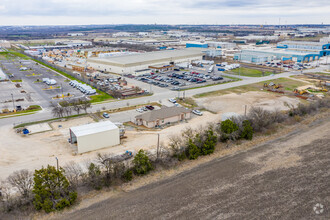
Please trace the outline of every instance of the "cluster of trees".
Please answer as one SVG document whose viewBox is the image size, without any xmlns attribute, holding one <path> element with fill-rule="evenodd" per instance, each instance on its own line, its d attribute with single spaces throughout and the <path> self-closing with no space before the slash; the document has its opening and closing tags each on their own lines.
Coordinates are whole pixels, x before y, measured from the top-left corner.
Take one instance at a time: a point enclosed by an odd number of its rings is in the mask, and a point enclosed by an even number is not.
<svg viewBox="0 0 330 220">
<path fill-rule="evenodd" d="M 274 111 L 269 111 L 259 107 L 252 107 L 246 116 L 233 117 L 224 121 L 220 121 L 219 123 L 211 123 L 205 128 L 200 127 L 200 128 L 194 130 L 190 128 L 185 129 L 181 134 L 170 137 L 170 143 L 169 145 L 175 158 L 182 160 L 186 158 L 193 160 L 198 158 L 199 156 L 213 153 L 215 147 L 218 142 L 234 142 L 240 139 L 252 140 L 255 133 L 265 133 L 275 128 L 277 124 L 287 122 L 297 122 L 301 120 L 300 117 L 309 114 L 317 113 L 321 108 L 330 108 L 330 102 L 328 97 L 314 102 L 310 104 L 300 104 L 296 107 L 290 106 L 290 111 L 280 111 L 277 109 Z"/>
<path fill-rule="evenodd" d="M 77 112 L 75 113 L 78 114 L 82 111 L 84 111 L 86 114 L 88 108 L 91 108 L 91 104 L 90 101 L 81 99 L 75 99 L 77 100 L 64 101 L 59 104 L 61 105 L 59 105 L 55 103 L 51 103 L 52 107 L 52 112 L 53 116 L 59 118 L 72 115 L 73 112 Z"/>
<path fill-rule="evenodd" d="M 67 164 L 63 167 L 57 169 L 49 165 L 33 172 L 26 170 L 22 170 L 15 172 L 4 181 L 0 182 L 0 210 L 9 211 L 19 210 L 21 211 L 26 210 L 30 211 L 35 210 L 43 210 L 48 213 L 57 210 L 61 210 L 74 204 L 77 198 L 79 190 L 86 191 L 86 188 L 92 190 L 97 190 L 124 182 L 131 181 L 135 175 L 145 175 L 153 169 L 152 163 L 145 151 L 141 150 L 134 156 L 132 163 L 116 160 L 108 154 L 98 154 L 94 160 L 86 162 L 85 166 L 72 162 Z"/>
<path fill-rule="evenodd" d="M 70 184 L 65 175 L 65 170 L 61 168 L 57 170 L 55 167 L 49 165 L 45 168 L 37 169 L 34 173 L 27 170 L 16 171 L 8 177 L 6 181 L 1 182 L 0 191 L 1 206 L 5 211 L 22 210 L 32 210 L 32 206 L 37 210 L 44 210 L 46 213 L 57 210 L 61 210 L 71 205 L 76 201 L 77 193 L 74 187 Z M 18 191 L 14 194 L 13 194 L 14 190 Z"/>
</svg>

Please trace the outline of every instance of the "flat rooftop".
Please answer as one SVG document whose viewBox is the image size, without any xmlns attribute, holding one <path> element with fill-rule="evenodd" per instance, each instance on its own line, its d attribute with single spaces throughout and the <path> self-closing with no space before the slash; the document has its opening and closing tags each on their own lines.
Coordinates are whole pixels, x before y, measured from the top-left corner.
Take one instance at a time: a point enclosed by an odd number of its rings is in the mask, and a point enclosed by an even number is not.
<svg viewBox="0 0 330 220">
<path fill-rule="evenodd" d="M 107 64 L 113 64 L 126 65 L 138 63 L 148 63 L 146 62 L 152 63 L 158 60 L 166 60 L 166 59 L 175 61 L 175 59 L 189 57 L 200 56 L 204 55 L 202 51 L 197 49 L 185 49 L 181 50 L 169 50 L 150 52 L 136 54 L 132 54 L 114 57 L 91 58 L 90 58 L 86 61 L 94 62 L 98 63 L 99 62 Z"/>
<path fill-rule="evenodd" d="M 279 44 L 288 44 L 303 45 L 310 45 L 321 46 L 327 43 L 318 42 L 302 41 L 281 41 L 283 42 L 279 42 Z"/>
<path fill-rule="evenodd" d="M 279 49 L 245 49 L 247 50 L 242 50 L 242 52 L 260 53 L 277 53 L 289 55 L 297 55 L 304 56 L 312 54 L 317 54 L 317 55 L 320 53 L 310 53 L 297 51 L 289 50 L 291 51 Z"/>
<path fill-rule="evenodd" d="M 88 135 L 102 132 L 111 130 L 118 129 L 118 127 L 113 123 L 109 121 L 105 121 L 103 122 L 93 123 L 79 126 L 73 127 L 70 128 L 71 132 L 73 132 L 76 137 L 84 136 Z"/>
</svg>

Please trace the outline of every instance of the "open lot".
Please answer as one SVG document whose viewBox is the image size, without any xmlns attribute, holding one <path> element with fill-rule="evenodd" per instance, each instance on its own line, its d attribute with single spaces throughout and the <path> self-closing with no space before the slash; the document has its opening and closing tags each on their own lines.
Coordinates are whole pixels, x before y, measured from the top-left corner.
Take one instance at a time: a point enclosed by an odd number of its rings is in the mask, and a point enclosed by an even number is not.
<svg viewBox="0 0 330 220">
<path fill-rule="evenodd" d="M 203 116 L 192 116 L 188 123 L 184 122 L 179 123 L 161 130 L 145 131 L 137 131 L 128 128 L 125 134 L 127 138 L 122 140 L 121 145 L 111 147 L 77 156 L 75 146 L 68 143 L 69 131 L 69 127 L 95 122 L 91 117 L 83 117 L 69 120 L 49 123 L 53 130 L 26 136 L 17 135 L 11 126 L 6 126 L 0 127 L 0 136 L 2 147 L 0 150 L 0 165 L 2 169 L 0 171 L 0 178 L 4 178 L 14 171 L 25 168 L 32 170 L 48 164 L 55 164 L 55 157 L 58 157 L 61 165 L 71 161 L 75 161 L 84 164 L 84 161 L 93 158 L 97 153 L 101 152 L 113 154 L 120 154 L 127 150 L 135 151 L 136 152 L 140 149 L 155 151 L 157 143 L 157 134 L 160 133 L 160 140 L 161 144 L 167 145 L 170 137 L 181 132 L 184 128 L 188 127 L 197 128 L 201 126 L 206 126 L 208 123 L 220 120 L 222 113 L 229 112 L 244 113 L 244 105 L 253 103 L 267 109 L 273 107 L 274 103 L 285 107 L 284 102 L 295 104 L 297 99 L 286 99 L 273 95 L 267 96 L 262 92 L 255 92 L 247 94 L 250 98 L 246 100 L 246 96 L 235 97 L 235 94 L 230 97 L 225 96 L 221 96 L 215 99 L 213 105 L 206 104 L 213 101 L 205 99 L 202 104 L 206 108 L 218 113 L 214 114 L 204 110 Z M 127 111 L 110 114 L 110 120 L 114 122 L 124 122 L 132 119 L 138 114 L 135 109 Z"/>
<path fill-rule="evenodd" d="M 241 67 L 237 68 L 232 70 L 226 71 L 226 73 L 234 75 L 238 75 L 252 77 L 258 77 L 267 76 L 273 74 L 274 74 L 274 72 L 261 70 L 253 68 Z"/>
<path fill-rule="evenodd" d="M 250 91 L 266 91 L 263 87 L 264 83 L 268 83 L 268 84 L 272 82 L 276 84 L 279 84 L 283 86 L 281 89 L 284 91 L 291 92 L 296 88 L 303 86 L 309 85 L 310 83 L 306 81 L 287 78 L 277 78 L 279 79 L 270 80 L 258 83 L 235 87 L 228 89 L 222 90 L 203 93 L 193 96 L 196 98 L 200 98 L 210 96 L 215 96 L 227 94 L 232 93 L 242 93 Z"/>
<path fill-rule="evenodd" d="M 329 160 L 329 124 L 329 117 L 326 121 L 320 120 L 315 123 L 297 128 L 293 132 L 274 140 L 265 143 L 249 150 L 227 157 L 218 158 L 187 171 L 131 191 L 120 192 L 116 191 L 116 195 L 97 203 L 83 206 L 82 208 L 77 207 L 72 211 L 53 216 L 53 219 L 134 219 L 145 219 L 146 215 L 149 219 L 329 219 L 330 215 L 329 210 L 330 201 L 329 192 L 330 165 Z M 313 209 L 318 202 L 324 206 L 322 213 L 317 214 Z"/>
</svg>

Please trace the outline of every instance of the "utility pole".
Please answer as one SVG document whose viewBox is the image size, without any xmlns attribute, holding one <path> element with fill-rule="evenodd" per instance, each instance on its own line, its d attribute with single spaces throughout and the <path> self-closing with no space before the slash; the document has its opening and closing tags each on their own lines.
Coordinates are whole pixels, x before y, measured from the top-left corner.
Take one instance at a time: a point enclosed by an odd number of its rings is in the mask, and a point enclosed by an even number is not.
<svg viewBox="0 0 330 220">
<path fill-rule="evenodd" d="M 16 111 L 14 101 L 13 94 L 11 93 L 13 105 L 13 111 Z"/>
<path fill-rule="evenodd" d="M 159 157 L 159 143 L 160 139 L 160 135 L 158 132 L 158 136 L 157 147 L 157 161 Z"/>
<path fill-rule="evenodd" d="M 246 117 L 247 105 L 245 105 L 245 117 Z"/>
<path fill-rule="evenodd" d="M 63 98 L 64 98 L 63 87 L 62 88 L 62 83 L 59 85 L 61 86 L 61 90 Z"/>
<path fill-rule="evenodd" d="M 55 157 L 57 165 L 57 172 L 59 169 L 59 164 L 58 159 L 59 158 Z"/>
</svg>

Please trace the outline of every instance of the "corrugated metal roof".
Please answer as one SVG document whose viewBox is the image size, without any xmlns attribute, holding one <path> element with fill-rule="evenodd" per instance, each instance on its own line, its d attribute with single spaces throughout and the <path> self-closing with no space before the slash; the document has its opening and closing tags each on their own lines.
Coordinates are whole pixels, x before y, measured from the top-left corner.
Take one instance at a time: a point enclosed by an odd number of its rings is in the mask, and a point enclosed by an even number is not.
<svg viewBox="0 0 330 220">
<path fill-rule="evenodd" d="M 110 130 L 119 129 L 115 124 L 109 121 L 105 121 L 103 122 L 93 123 L 80 126 L 72 127 L 70 129 L 75 135 L 77 137 L 84 136 L 88 135 L 102 132 Z"/>
<path fill-rule="evenodd" d="M 94 58 L 89 58 L 88 61 L 101 61 L 107 63 L 128 64 L 132 64 L 142 62 L 151 62 L 156 60 L 165 59 L 174 59 L 187 56 L 201 56 L 204 54 L 200 51 L 202 50 L 194 49 L 186 49 L 182 50 L 169 50 L 161 51 L 149 52 L 137 54 L 133 54 L 114 57 Z"/>
</svg>

